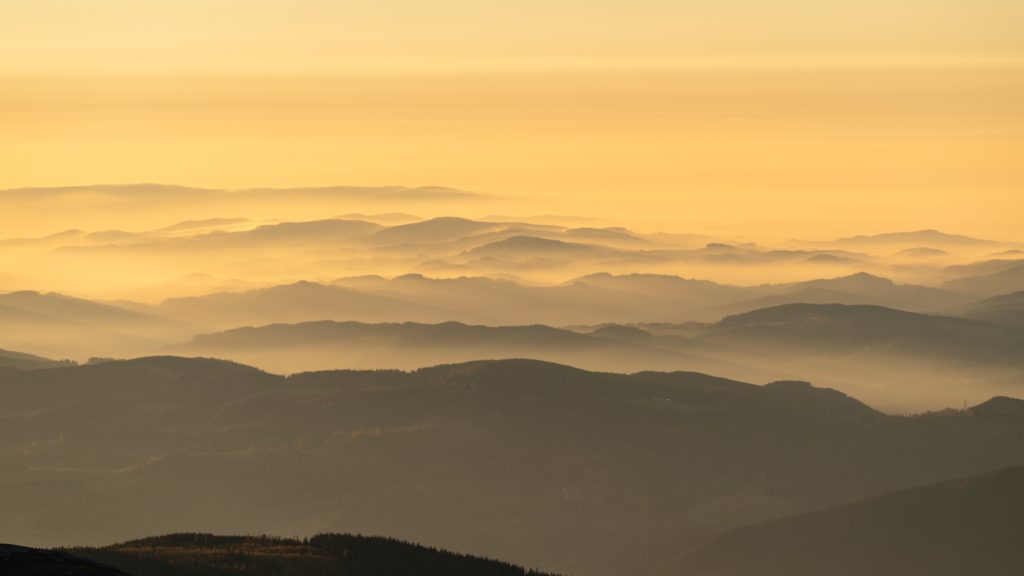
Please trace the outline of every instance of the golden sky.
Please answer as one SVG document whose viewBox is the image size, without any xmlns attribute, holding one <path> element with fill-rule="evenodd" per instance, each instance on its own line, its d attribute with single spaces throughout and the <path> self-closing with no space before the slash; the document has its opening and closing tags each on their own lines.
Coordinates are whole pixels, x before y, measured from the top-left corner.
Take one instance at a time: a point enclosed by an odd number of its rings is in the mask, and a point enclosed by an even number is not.
<svg viewBox="0 0 1024 576">
<path fill-rule="evenodd" d="M 515 207 L 520 213 L 561 211 L 620 217 L 653 227 L 813 236 L 926 227 L 1012 238 L 1023 210 L 1024 158 L 1024 3 L 1014 0 L 815 1 L 521 0 L 517 2 L 380 0 L 373 2 L 326 0 L 0 0 L 0 187 L 151 181 L 222 187 L 326 185 L 433 184 L 530 199 Z"/>
</svg>

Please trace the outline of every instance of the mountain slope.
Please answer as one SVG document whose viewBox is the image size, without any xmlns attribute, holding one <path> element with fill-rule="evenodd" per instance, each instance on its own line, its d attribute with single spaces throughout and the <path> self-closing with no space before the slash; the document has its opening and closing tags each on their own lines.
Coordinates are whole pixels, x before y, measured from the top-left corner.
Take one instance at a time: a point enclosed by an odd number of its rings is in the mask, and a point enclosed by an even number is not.
<svg viewBox="0 0 1024 576">
<path fill-rule="evenodd" d="M 841 393 L 794 382 L 760 386 L 694 373 L 603 374 L 527 360 L 476 362 L 413 371 L 336 371 L 298 374 L 287 378 L 222 361 L 164 357 L 0 374 L 0 454 L 4 454 L 4 473 L 0 478 L 0 539 L 39 545 L 122 541 L 140 533 L 170 533 L 187 529 L 218 533 L 254 532 L 281 535 L 326 532 L 385 534 L 482 556 L 513 559 L 551 571 L 581 575 L 640 574 L 727 529 L 817 509 L 890 490 L 1024 463 L 1024 419 L 1000 401 L 977 411 L 910 417 L 886 416 Z"/>
<path fill-rule="evenodd" d="M 976 303 L 970 306 L 965 313 L 964 317 L 1001 324 L 1024 327 L 1024 290 L 1012 293 L 993 297 Z"/>
<path fill-rule="evenodd" d="M 4 544 L 0 544 L 0 573 L 12 576 L 126 576 L 124 572 L 88 559 L 84 556 L 72 555 L 64 552 L 29 548 Z"/>
<path fill-rule="evenodd" d="M 909 574 L 925 574 L 937 576 L 961 576 L 969 574 L 1008 576 L 1024 573 L 1024 559 L 1020 547 L 1024 534 L 1024 467 L 1016 467 L 985 475 L 951 481 L 890 493 L 823 511 L 731 531 L 684 557 L 672 571 L 690 576 L 842 576 L 901 576 Z"/>
<path fill-rule="evenodd" d="M 1024 330 L 969 319 L 926 315 L 873 306 L 792 304 L 757 310 L 729 317 L 714 325 L 705 336 L 706 341 L 736 346 L 781 347 L 798 347 L 807 352 L 823 352 L 865 355 L 914 355 L 968 362 L 982 362 L 1017 365 L 1024 361 Z"/>
<path fill-rule="evenodd" d="M 258 327 L 248 327 L 195 336 L 189 343 L 168 347 L 167 351 L 177 354 L 214 356 L 256 365 L 269 370 L 288 373 L 304 369 L 371 368 L 413 369 L 436 364 L 484 359 L 526 357 L 599 368 L 636 370 L 642 367 L 677 367 L 686 362 L 686 352 L 662 349 L 639 342 L 582 333 L 540 325 L 486 326 L 451 322 L 427 324 L 409 322 L 372 324 L 353 322 L 320 321 L 292 324 L 276 324 Z"/>
<path fill-rule="evenodd" d="M 0 368 L 31 369 L 50 368 L 68 364 L 67 363 L 29 354 L 28 354 L 0 349 Z"/>
<path fill-rule="evenodd" d="M 942 285 L 945 289 L 981 297 L 989 297 L 1024 290 L 1024 265 L 1018 265 L 990 274 L 964 277 L 948 281 Z"/>
</svg>

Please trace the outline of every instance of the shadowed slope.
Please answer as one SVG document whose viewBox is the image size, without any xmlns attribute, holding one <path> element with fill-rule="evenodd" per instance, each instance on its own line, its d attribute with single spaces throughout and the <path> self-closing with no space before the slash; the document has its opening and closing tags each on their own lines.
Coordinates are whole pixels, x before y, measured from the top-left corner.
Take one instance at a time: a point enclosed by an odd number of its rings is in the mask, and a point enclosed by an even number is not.
<svg viewBox="0 0 1024 576">
<path fill-rule="evenodd" d="M 901 576 L 905 575 L 960 576 L 972 574 L 991 576 L 1010 576 L 1024 573 L 1024 555 L 1020 547 L 1024 534 L 1024 467 L 1017 467 L 981 476 L 935 484 L 887 494 L 824 511 L 731 531 L 685 557 L 671 571 L 691 576 Z"/>
<path fill-rule="evenodd" d="M 222 361 L 160 357 L 75 367 L 0 373 L 0 447 L 5 471 L 0 480 L 0 537 L 34 545 L 91 544 L 124 540 L 138 534 L 198 530 L 223 533 L 255 532 L 282 535 L 324 532 L 378 533 L 581 576 L 643 573 L 726 529 L 829 506 L 893 489 L 1024 463 L 1024 419 L 1005 408 L 904 418 L 886 416 L 842 394 L 792 381 L 761 386 L 694 373 L 603 374 L 529 360 L 484 361 L 414 371 L 339 371 L 300 374 L 286 378 Z"/>
<path fill-rule="evenodd" d="M 124 572 L 88 559 L 84 556 L 72 555 L 64 552 L 36 549 L 12 545 L 0 544 L 0 574 L 7 576 L 126 576 Z"/>
</svg>

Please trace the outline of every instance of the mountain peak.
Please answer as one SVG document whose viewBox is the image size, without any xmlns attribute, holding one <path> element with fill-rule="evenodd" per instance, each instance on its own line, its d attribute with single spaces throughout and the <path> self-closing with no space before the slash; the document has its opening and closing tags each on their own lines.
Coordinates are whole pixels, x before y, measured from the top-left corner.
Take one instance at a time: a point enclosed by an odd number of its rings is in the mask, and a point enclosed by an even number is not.
<svg viewBox="0 0 1024 576">
<path fill-rule="evenodd" d="M 1024 400 L 1005 396 L 996 396 L 987 401 L 970 408 L 970 413 L 978 415 L 989 416 L 1024 416 Z"/>
</svg>

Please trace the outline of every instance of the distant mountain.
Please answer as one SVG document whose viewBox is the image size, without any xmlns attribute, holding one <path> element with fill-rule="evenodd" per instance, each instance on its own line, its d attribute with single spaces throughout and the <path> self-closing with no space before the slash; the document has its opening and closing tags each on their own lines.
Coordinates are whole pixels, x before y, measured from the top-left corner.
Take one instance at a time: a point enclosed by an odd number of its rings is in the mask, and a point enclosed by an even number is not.
<svg viewBox="0 0 1024 576">
<path fill-rule="evenodd" d="M 46 318 L 56 322 L 76 323 L 87 322 L 105 322 L 114 325 L 128 323 L 139 323 L 148 320 L 145 315 L 118 307 L 56 293 L 43 293 L 32 291 L 0 293 L 0 314 L 19 314 L 25 317 Z"/>
<path fill-rule="evenodd" d="M 152 350 L 164 343 L 179 340 L 192 330 L 187 324 L 153 313 L 151 308 L 142 306 L 132 309 L 112 304 L 97 302 L 55 293 L 43 293 L 31 291 L 20 291 L 0 294 L 0 321 L 5 329 L 0 335 L 0 345 L 16 349 L 25 349 L 56 357 L 86 357 L 94 355 L 141 353 Z"/>
<path fill-rule="evenodd" d="M 29 354 L 0 349 L 0 368 L 31 369 L 50 368 L 69 364 L 66 362 L 58 361 Z"/>
<path fill-rule="evenodd" d="M 44 200 L 51 201 L 58 199 L 79 200 L 86 198 L 94 200 L 163 201 L 180 201 L 208 197 L 219 194 L 221 190 L 150 183 L 138 183 L 136 184 L 108 184 L 4 189 L 0 191 L 0 200 L 16 200 L 21 201 Z"/>
<path fill-rule="evenodd" d="M 260 198 L 267 197 L 325 201 L 336 200 L 360 200 L 371 199 L 381 201 L 408 202 L 454 200 L 470 200 L 482 198 L 484 195 L 440 186 L 426 186 L 416 187 L 394 186 L 368 187 L 342 186 L 327 186 L 323 187 L 287 188 L 257 188 L 234 191 L 233 195 L 245 198 Z"/>
<path fill-rule="evenodd" d="M 88 559 L 83 556 L 73 555 L 65 552 L 30 548 L 4 544 L 0 544 L 0 573 L 12 576 L 127 576 L 124 572 Z"/>
<path fill-rule="evenodd" d="M 393 213 L 374 214 L 354 213 L 350 213 L 337 216 L 336 219 L 349 220 L 357 220 L 373 222 L 385 226 L 390 226 L 407 224 L 424 220 L 420 217 L 411 214 L 391 212 Z"/>
<path fill-rule="evenodd" d="M 689 554 L 672 566 L 672 571 L 690 576 L 901 576 L 907 575 L 960 576 L 971 574 L 991 576 L 1010 576 L 1024 573 L 1024 556 L 1019 552 L 1024 530 L 1024 467 L 1016 467 L 984 475 L 934 484 L 886 494 L 822 511 L 731 531 Z"/>
<path fill-rule="evenodd" d="M 951 255 L 947 251 L 939 249 L 927 247 L 915 247 L 902 250 L 893 255 L 893 256 L 905 258 L 940 258 Z"/>
<path fill-rule="evenodd" d="M 738 348 L 779 348 L 796 347 L 806 352 L 814 352 L 863 355 L 919 355 L 937 360 L 1019 365 L 1024 362 L 1024 329 L 1015 329 L 970 319 L 924 315 L 875 306 L 830 304 L 826 305 L 791 304 L 763 309 L 728 317 L 711 327 L 702 338 L 709 342 L 726 342 Z"/>
<path fill-rule="evenodd" d="M 579 576 L 649 574 L 678 555 L 729 529 L 837 505 L 891 490 L 1024 464 L 1024 418 L 1000 399 L 971 410 L 908 417 L 884 415 L 843 394 L 794 381 L 761 386 L 689 372 L 620 374 L 589 372 L 537 361 L 513 360 L 446 365 L 414 371 L 330 371 L 282 377 L 224 361 L 161 357 L 0 374 L 0 454 L 4 454 L 4 473 L 0 479 L 0 538 L 38 546 L 119 542 L 141 533 L 169 533 L 187 529 L 218 533 L 309 534 L 327 532 L 381 534 Z"/>
<path fill-rule="evenodd" d="M 989 297 L 1024 290 L 1024 263 L 994 273 L 975 276 L 970 276 L 947 281 L 942 287 L 948 290 L 983 297 Z"/>
<path fill-rule="evenodd" d="M 188 220 L 179 222 L 173 225 L 162 228 L 157 232 L 169 232 L 173 233 L 182 232 L 193 232 L 199 230 L 219 229 L 217 228 L 247 224 L 250 220 L 243 218 L 209 218 L 200 220 Z"/>
<path fill-rule="evenodd" d="M 474 248 L 468 251 L 468 255 L 479 257 L 543 258 L 548 259 L 560 257 L 571 257 L 575 258 L 584 257 L 608 256 L 614 253 L 612 249 L 601 246 L 529 236 L 515 236 Z"/>
<path fill-rule="evenodd" d="M 502 224 L 476 221 L 454 217 L 441 217 L 418 222 L 388 227 L 378 232 L 374 238 L 376 242 L 384 244 L 401 244 L 432 243 L 450 241 L 466 236 L 478 234 L 499 228 Z"/>
<path fill-rule="evenodd" d="M 282 322 L 306 322 L 326 319 L 364 321 L 441 321 L 450 317 L 450 313 L 427 302 L 421 304 L 385 293 L 380 294 L 309 282 L 297 283 L 241 292 L 223 292 L 204 296 L 170 299 L 160 304 L 159 309 L 165 314 L 201 322 L 207 326 L 225 328 L 229 327 Z"/>
<path fill-rule="evenodd" d="M 945 233 L 932 229 L 909 232 L 901 232 L 872 235 L 863 235 L 841 238 L 832 243 L 851 246 L 879 246 L 908 245 L 912 247 L 928 247 L 932 248 L 953 247 L 973 247 L 997 245 L 996 242 L 959 235 Z"/>
<path fill-rule="evenodd" d="M 725 303 L 744 298 L 747 293 L 744 289 L 711 282 L 648 274 L 626 275 L 595 274 L 554 286 L 533 286 L 521 283 L 484 277 L 432 278 L 416 274 L 410 274 L 388 279 L 377 276 L 338 279 L 335 284 L 362 291 L 393 295 L 400 294 L 406 299 L 450 310 L 452 315 L 444 319 L 475 323 L 500 324 L 521 324 L 542 323 L 552 325 L 591 324 L 606 322 L 661 321 L 683 321 L 696 316 L 700 319 L 719 319 L 702 309 L 710 303 Z"/>
<path fill-rule="evenodd" d="M 546 576 L 541 572 L 529 571 L 510 564 L 421 546 L 387 538 L 337 534 L 322 534 L 302 540 L 261 536 L 223 536 L 189 533 L 141 539 L 101 548 L 77 548 L 71 550 L 76 556 L 93 559 L 118 568 L 137 576 L 488 576 Z"/>
<path fill-rule="evenodd" d="M 256 365 L 277 372 L 293 372 L 300 369 L 375 368 L 413 369 L 438 363 L 464 362 L 469 360 L 526 357 L 579 365 L 599 369 L 675 368 L 685 363 L 687 356 L 683 351 L 671 351 L 645 345 L 650 342 L 624 337 L 609 327 L 587 334 L 540 325 L 500 326 L 470 325 L 454 322 L 436 324 L 406 323 L 369 324 L 354 322 L 319 321 L 294 324 L 280 324 L 235 329 L 218 333 L 198 335 L 186 344 L 169 347 L 166 351 L 178 354 L 213 356 Z"/>
<path fill-rule="evenodd" d="M 291 244 L 301 244 L 305 246 L 315 246 L 322 243 L 331 244 L 349 242 L 364 238 L 381 229 L 381 225 L 365 221 L 353 220 L 329 219 L 316 221 L 290 222 L 260 226 L 248 231 L 207 234 L 186 239 L 187 244 L 204 247 L 211 246 L 233 247 L 239 249 L 250 249 L 256 246 L 270 246 L 279 249 Z M 180 242 L 171 246 L 178 247 L 182 246 Z"/>
<path fill-rule="evenodd" d="M 996 258 L 976 261 L 965 264 L 952 265 L 944 267 L 942 270 L 943 275 L 952 279 L 964 278 L 970 276 L 983 276 L 992 274 L 1020 266 L 1024 265 L 1024 259 L 1020 258 Z M 1015 251 L 1008 251 L 1002 256 L 1016 256 L 1016 254 L 1010 254 Z"/>
<path fill-rule="evenodd" d="M 888 279 L 865 273 L 856 274 L 834 278 L 813 280 L 795 283 L 759 286 L 748 290 L 752 297 L 717 309 L 724 314 L 744 312 L 761 308 L 797 303 L 820 304 L 861 304 L 883 306 L 917 312 L 940 312 L 952 309 L 967 302 L 969 297 L 946 290 L 908 284 L 897 284 Z"/>
<path fill-rule="evenodd" d="M 1001 324 L 1024 327 L 1024 290 L 987 299 L 971 305 L 964 314 L 965 317 Z"/>
</svg>

